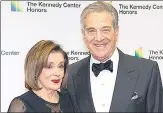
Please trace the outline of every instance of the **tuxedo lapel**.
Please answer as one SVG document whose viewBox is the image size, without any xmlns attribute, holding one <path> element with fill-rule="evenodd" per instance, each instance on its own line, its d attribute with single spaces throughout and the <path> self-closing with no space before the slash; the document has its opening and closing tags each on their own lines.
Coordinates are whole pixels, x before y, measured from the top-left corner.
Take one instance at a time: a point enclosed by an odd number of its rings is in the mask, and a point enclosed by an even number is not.
<svg viewBox="0 0 163 113">
<path fill-rule="evenodd" d="M 139 73 L 140 72 L 135 69 L 136 68 L 131 67 L 132 65 L 132 59 L 129 59 L 127 55 L 124 54 L 119 50 L 118 49 L 119 53 L 119 61 L 117 74 L 116 81 L 114 89 L 114 91 L 111 104 L 110 108 L 110 112 L 124 112 L 126 111 L 130 101 L 131 100 L 134 89 Z"/>
<path fill-rule="evenodd" d="M 75 87 L 77 102 L 79 105 L 80 111 L 83 112 L 93 112 L 91 111 L 95 112 L 95 110 L 94 106 L 91 92 L 90 79 L 90 57 L 91 56 L 87 57 L 78 71 L 77 76 L 76 75 L 74 80 L 75 82 Z"/>
</svg>

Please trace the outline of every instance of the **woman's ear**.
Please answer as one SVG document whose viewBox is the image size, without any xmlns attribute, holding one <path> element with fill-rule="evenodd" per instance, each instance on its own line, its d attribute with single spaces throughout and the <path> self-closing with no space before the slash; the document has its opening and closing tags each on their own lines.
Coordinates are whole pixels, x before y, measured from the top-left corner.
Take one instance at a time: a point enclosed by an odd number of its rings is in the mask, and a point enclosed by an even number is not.
<svg viewBox="0 0 163 113">
<path fill-rule="evenodd" d="M 60 88 L 56 91 L 60 92 L 62 90 Z"/>
</svg>

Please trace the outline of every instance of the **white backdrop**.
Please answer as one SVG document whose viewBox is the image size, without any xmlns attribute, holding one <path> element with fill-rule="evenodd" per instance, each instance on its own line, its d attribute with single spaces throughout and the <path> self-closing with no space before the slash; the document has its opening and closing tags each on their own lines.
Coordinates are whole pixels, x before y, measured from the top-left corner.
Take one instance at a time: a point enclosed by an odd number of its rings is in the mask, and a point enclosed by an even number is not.
<svg viewBox="0 0 163 113">
<path fill-rule="evenodd" d="M 26 90 L 24 86 L 24 60 L 26 55 L 28 51 L 36 42 L 40 40 L 47 39 L 53 40 L 60 44 L 69 54 L 70 60 L 70 64 L 79 60 L 87 56 L 88 55 L 75 55 L 74 52 L 88 52 L 84 44 L 81 36 L 80 25 L 80 16 L 82 9 L 93 1 L 42 1 L 42 3 L 39 1 L 30 1 L 31 3 L 24 1 L 19 1 L 19 4 L 11 5 L 11 1 L 2 1 L 1 4 L 1 42 L 1 105 L 1 111 L 6 112 L 11 101 L 15 97 L 25 92 Z M 142 48 L 143 57 L 148 59 L 154 57 L 160 59 L 150 59 L 157 61 L 159 65 L 163 81 L 163 2 L 161 1 L 154 2 L 150 1 L 142 2 L 144 1 L 112 1 L 112 5 L 115 6 L 119 13 L 119 24 L 120 28 L 119 35 L 118 47 L 124 52 L 134 56 L 136 49 Z M 32 8 L 32 10 L 39 9 L 44 9 L 42 10 L 47 12 L 30 12 L 28 8 Z M 79 7 L 66 7 L 63 5 L 70 4 L 74 4 L 75 2 Z M 43 2 L 45 4 L 50 3 L 54 5 L 54 7 L 47 7 L 43 6 Z M 11 11 L 11 6 L 17 9 L 21 9 L 23 11 Z M 142 7 L 148 9 L 133 9 L 137 7 Z M 7 54 L 7 52 L 12 52 L 12 55 Z M 55 4 L 61 4 L 60 8 Z M 13 55 L 13 52 L 17 52 L 17 54 Z M 155 9 L 156 7 L 160 9 Z"/>
</svg>

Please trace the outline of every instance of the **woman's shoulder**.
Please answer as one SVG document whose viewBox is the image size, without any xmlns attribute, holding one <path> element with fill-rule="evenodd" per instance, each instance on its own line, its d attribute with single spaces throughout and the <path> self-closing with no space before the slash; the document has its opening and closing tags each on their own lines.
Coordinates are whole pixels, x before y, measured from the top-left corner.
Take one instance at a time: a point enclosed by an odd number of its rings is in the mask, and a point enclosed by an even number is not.
<svg viewBox="0 0 163 113">
<path fill-rule="evenodd" d="M 27 100 L 25 99 L 31 98 L 32 94 L 32 91 L 28 91 L 24 93 L 17 97 L 18 98 L 24 100 L 24 99 Z"/>
<path fill-rule="evenodd" d="M 18 102 L 22 101 L 23 103 L 24 98 L 26 101 L 26 99 L 31 97 L 31 91 L 28 91 L 14 98 L 13 99 L 11 102 L 20 101 Z"/>
<path fill-rule="evenodd" d="M 23 101 L 17 97 L 12 100 L 8 109 L 8 112 L 25 112 L 26 110 L 26 108 Z"/>
<path fill-rule="evenodd" d="M 24 93 L 19 96 L 16 97 L 12 99 L 12 100 L 9 106 L 8 111 L 9 112 L 25 112 L 26 110 L 26 106 L 27 108 L 26 104 L 26 100 L 30 100 L 31 95 L 31 91 L 28 91 Z"/>
<path fill-rule="evenodd" d="M 29 93 L 30 92 L 25 92 L 25 93 L 21 95 L 14 98 L 11 102 L 8 109 L 8 112 L 25 112 L 26 110 L 25 104 L 22 98 L 27 96 Z"/>
</svg>

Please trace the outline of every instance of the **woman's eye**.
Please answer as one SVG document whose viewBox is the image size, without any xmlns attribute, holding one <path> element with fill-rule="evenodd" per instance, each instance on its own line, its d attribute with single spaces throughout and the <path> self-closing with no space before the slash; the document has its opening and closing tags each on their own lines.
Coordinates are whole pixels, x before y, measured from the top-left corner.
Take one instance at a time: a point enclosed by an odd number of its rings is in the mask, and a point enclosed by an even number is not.
<svg viewBox="0 0 163 113">
<path fill-rule="evenodd" d="M 64 68 L 64 65 L 60 65 L 59 68 Z"/>
<path fill-rule="evenodd" d="M 46 65 L 45 68 L 49 68 L 48 69 L 52 68 L 52 65 Z"/>
</svg>

